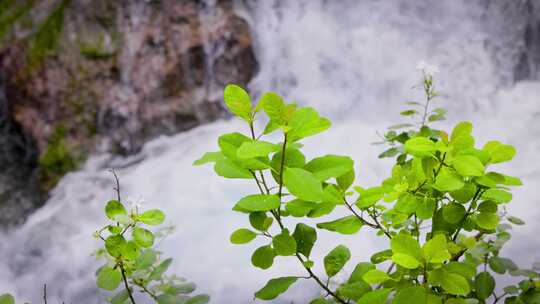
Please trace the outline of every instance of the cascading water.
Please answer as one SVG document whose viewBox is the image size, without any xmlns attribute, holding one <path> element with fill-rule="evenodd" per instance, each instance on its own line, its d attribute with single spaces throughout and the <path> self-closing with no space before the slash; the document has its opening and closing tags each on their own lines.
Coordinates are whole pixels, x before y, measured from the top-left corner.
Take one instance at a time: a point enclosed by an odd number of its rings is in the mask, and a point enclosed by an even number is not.
<svg viewBox="0 0 540 304">
<path fill-rule="evenodd" d="M 350 155 L 356 160 L 357 183 L 368 186 L 376 184 L 388 175 L 389 163 L 376 161 L 379 148 L 367 144 L 377 140 L 376 132 L 398 121 L 403 101 L 419 97 L 419 92 L 409 89 L 419 80 L 413 66 L 421 59 L 438 64 L 442 71 L 436 78 L 444 95 L 439 103 L 450 109 L 450 120 L 467 119 L 474 121 L 476 138 L 487 140 L 493 138 L 515 145 L 519 153 L 507 171 L 522 178 L 525 185 L 514 193 L 514 203 L 509 211 L 525 220 L 527 225 L 514 230 L 514 237 L 504 255 L 515 257 L 522 266 L 529 266 L 538 256 L 539 246 L 533 233 L 539 229 L 536 189 L 540 184 L 539 155 L 540 83 L 531 81 L 504 86 L 506 69 L 516 59 L 510 56 L 503 65 L 486 45 L 494 45 L 501 36 L 511 42 L 522 38 L 510 36 L 516 29 L 487 29 L 483 26 L 488 8 L 480 2 L 454 1 L 332 1 L 256 1 L 235 3 L 238 11 L 250 20 L 257 47 L 257 56 L 262 68 L 250 87 L 254 93 L 272 89 L 304 105 L 312 105 L 334 121 L 334 126 L 316 141 L 305 140 L 306 148 L 313 154 L 336 153 Z M 198 283 L 199 291 L 211 294 L 213 303 L 252 303 L 252 294 L 272 276 L 302 274 L 302 269 L 291 259 L 279 258 L 271 270 L 261 271 L 250 266 L 250 252 L 260 243 L 254 243 L 241 248 L 228 244 L 229 233 L 245 224 L 245 218 L 229 209 L 244 194 L 255 190 L 246 182 L 229 182 L 215 176 L 210 168 L 191 167 L 191 163 L 205 151 L 215 150 L 217 134 L 245 128 L 240 122 L 222 121 L 171 137 L 162 137 L 146 144 L 141 153 L 130 160 L 103 155 L 91 157 L 81 170 L 68 174 L 53 191 L 47 204 L 30 217 L 27 223 L 6 235 L 0 235 L 0 292 L 13 291 L 20 300 L 40 301 L 42 284 L 47 283 L 50 298 L 76 303 L 101 303 L 106 295 L 95 288 L 94 271 L 99 265 L 89 254 L 99 243 L 91 238 L 92 231 L 104 223 L 102 212 L 105 202 L 113 196 L 112 179 L 105 169 L 118 166 L 124 196 L 143 197 L 149 206 L 163 208 L 178 230 L 161 245 L 165 254 L 176 258 L 171 270 Z M 357 261 L 367 259 L 371 253 L 382 248 L 386 241 L 362 230 L 360 234 L 349 236 L 321 233 L 321 242 L 314 250 L 314 261 L 320 261 L 328 244 L 343 243 L 350 247 Z M 275 303 L 306 303 L 318 290 L 308 281 L 296 285 Z M 500 52 L 513 55 L 515 45 L 509 42 Z M 521 23 L 518 17 L 512 24 L 519 27 Z M 318 263 L 314 270 L 322 271 Z"/>
</svg>

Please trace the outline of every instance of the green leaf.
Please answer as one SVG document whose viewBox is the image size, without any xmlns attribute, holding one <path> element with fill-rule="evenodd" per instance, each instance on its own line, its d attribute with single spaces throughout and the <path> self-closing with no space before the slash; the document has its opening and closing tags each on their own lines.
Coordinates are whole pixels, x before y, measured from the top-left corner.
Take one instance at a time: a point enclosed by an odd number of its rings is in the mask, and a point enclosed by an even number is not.
<svg viewBox="0 0 540 304">
<path fill-rule="evenodd" d="M 452 160 L 452 164 L 455 169 L 460 175 L 465 176 L 482 176 L 485 170 L 484 166 L 481 161 L 477 158 L 473 156 L 469 155 L 457 155 Z"/>
<path fill-rule="evenodd" d="M 388 288 L 381 288 L 383 289 L 378 289 L 368 292 L 361 297 L 357 302 L 357 304 L 385 304 L 389 295 L 392 290 Z"/>
<path fill-rule="evenodd" d="M 225 158 L 222 152 L 218 151 L 216 152 L 206 152 L 202 157 L 195 161 L 194 161 L 193 165 L 202 165 L 208 163 L 214 163 L 224 159 Z"/>
<path fill-rule="evenodd" d="M 473 126 L 470 122 L 466 121 L 464 121 L 459 123 L 453 128 L 450 139 L 452 143 L 453 142 L 458 138 L 464 135 L 470 135 L 472 131 Z"/>
<path fill-rule="evenodd" d="M 170 258 L 167 259 L 163 261 L 156 267 L 154 269 L 151 273 L 149 277 L 149 280 L 161 280 L 162 276 L 167 270 L 172 263 L 172 259 Z"/>
<path fill-rule="evenodd" d="M 214 166 L 215 173 L 221 176 L 227 178 L 252 179 L 254 177 L 249 170 L 241 167 L 230 159 L 224 159 L 216 162 Z"/>
<path fill-rule="evenodd" d="M 363 281 L 363 275 L 367 273 L 369 271 L 375 269 L 375 265 L 371 263 L 367 262 L 361 262 L 356 265 L 347 282 L 350 283 L 361 281 Z"/>
<path fill-rule="evenodd" d="M 480 212 L 477 216 L 476 220 L 477 224 L 480 228 L 488 230 L 492 230 L 496 228 L 499 222 L 499 218 L 497 214 L 493 213 Z"/>
<path fill-rule="evenodd" d="M 362 189 L 355 187 L 355 189 L 360 195 L 356 203 L 356 206 L 361 209 L 365 209 L 370 207 L 377 203 L 380 199 L 382 199 L 385 193 L 384 188 L 380 187 L 374 187 L 366 189 Z"/>
<path fill-rule="evenodd" d="M 371 256 L 370 261 L 374 264 L 378 264 L 386 261 L 390 259 L 391 259 L 392 254 L 393 254 L 391 249 L 387 249 L 376 253 Z"/>
<path fill-rule="evenodd" d="M 319 223 L 317 225 L 318 228 L 336 232 L 343 234 L 353 234 L 357 233 L 362 226 L 363 223 L 357 218 L 354 215 L 348 216 L 329 222 Z"/>
<path fill-rule="evenodd" d="M 303 217 L 307 215 L 311 211 L 316 208 L 317 204 L 317 203 L 313 202 L 303 201 L 304 200 L 295 199 L 295 200 L 288 202 L 285 207 L 288 213 L 293 216 L 296 217 Z"/>
<path fill-rule="evenodd" d="M 197 295 L 189 299 L 184 303 L 186 304 L 204 304 L 209 303 L 210 299 L 210 296 L 203 294 L 201 295 Z"/>
<path fill-rule="evenodd" d="M 429 156 L 436 151 L 435 143 L 429 139 L 424 137 L 415 137 L 406 141 L 404 146 L 406 152 L 414 156 L 423 157 Z"/>
<path fill-rule="evenodd" d="M 418 204 L 418 200 L 415 195 L 407 193 L 399 198 L 394 207 L 395 210 L 408 215 L 412 214 L 416 209 L 417 211 Z"/>
<path fill-rule="evenodd" d="M 386 272 L 377 269 L 373 269 L 366 272 L 363 276 L 363 280 L 368 283 L 372 285 L 379 284 L 392 279 Z"/>
<path fill-rule="evenodd" d="M 138 220 L 148 225 L 158 225 L 164 222 L 165 216 L 163 212 L 161 210 L 157 209 L 152 209 L 145 212 L 138 216 Z"/>
<path fill-rule="evenodd" d="M 224 156 L 225 156 L 231 160 L 237 160 L 237 150 L 243 143 L 248 142 L 252 142 L 252 139 L 242 134 L 237 132 L 232 132 L 234 133 L 229 133 L 221 135 L 218 139 L 218 144 Z"/>
<path fill-rule="evenodd" d="M 230 84 L 225 87 L 224 92 L 224 100 L 226 105 L 232 113 L 241 118 L 247 121 L 252 121 L 251 114 L 252 108 L 250 98 L 248 94 L 245 90 L 238 86 L 233 84 Z"/>
<path fill-rule="evenodd" d="M 515 286 L 511 285 L 512 286 L 507 286 L 503 288 L 504 291 L 509 294 L 518 294 L 519 292 L 519 288 Z"/>
<path fill-rule="evenodd" d="M 470 288 L 469 284 L 466 279 L 462 276 L 458 274 L 452 273 L 446 273 L 442 277 L 441 281 L 441 285 L 445 291 L 451 294 L 456 295 L 461 295 L 465 296 L 470 293 Z"/>
<path fill-rule="evenodd" d="M 399 253 L 406 254 L 413 257 L 417 260 L 420 261 L 422 258 L 420 246 L 417 240 L 411 236 L 406 234 L 398 234 L 391 239 L 391 249 L 394 254 Z"/>
<path fill-rule="evenodd" d="M 511 201 L 512 199 L 512 194 L 509 192 L 503 190 L 497 189 L 488 189 L 482 194 L 481 198 L 485 200 L 491 200 L 498 203 L 507 203 Z"/>
<path fill-rule="evenodd" d="M 475 184 L 471 182 L 467 182 L 461 189 L 454 191 L 453 190 L 450 194 L 452 198 L 463 204 L 466 203 L 471 200 L 474 196 L 477 190 L 477 188 Z"/>
<path fill-rule="evenodd" d="M 3 294 L 1 295 L 0 296 L 0 304 L 15 304 L 15 300 L 13 296 L 9 294 Z"/>
<path fill-rule="evenodd" d="M 455 273 L 460 275 L 467 279 L 471 279 L 476 273 L 476 265 L 474 264 L 469 264 L 465 262 L 458 262 L 452 261 L 447 263 L 443 265 L 444 270 L 451 273 Z"/>
<path fill-rule="evenodd" d="M 456 174 L 452 171 L 446 168 L 442 168 L 436 179 L 436 180 L 433 186 L 436 189 L 443 192 L 450 191 L 455 191 L 461 189 L 465 184 L 459 175 Z"/>
<path fill-rule="evenodd" d="M 503 274 L 505 273 L 507 269 L 505 264 L 501 257 L 497 257 L 499 256 L 495 256 L 489 259 L 489 265 L 491 269 L 495 272 L 499 274 Z"/>
<path fill-rule="evenodd" d="M 119 285 L 121 283 L 122 277 L 121 273 L 119 270 L 110 268 L 111 267 L 103 267 L 99 272 L 97 278 L 97 285 L 99 288 L 111 291 L 116 289 Z"/>
<path fill-rule="evenodd" d="M 120 235 L 113 235 L 108 237 L 105 241 L 105 247 L 107 251 L 111 256 L 116 257 L 120 256 L 122 253 L 122 247 L 126 245 L 126 240 Z"/>
<path fill-rule="evenodd" d="M 298 168 L 286 168 L 284 172 L 283 179 L 284 184 L 289 191 L 300 199 L 308 201 L 320 201 L 323 194 L 322 185 L 319 179 L 316 178 L 311 172 Z"/>
<path fill-rule="evenodd" d="M 140 250 L 139 246 L 134 242 L 136 241 L 128 241 L 120 247 L 121 255 L 124 258 L 128 260 L 134 260 L 140 256 Z"/>
<path fill-rule="evenodd" d="M 451 258 L 450 254 L 447 249 L 447 244 L 445 235 L 440 234 L 436 234 L 433 238 L 429 240 L 423 245 L 422 249 L 424 257 L 427 262 L 434 263 L 441 263 L 445 262 Z"/>
<path fill-rule="evenodd" d="M 328 119 L 319 117 L 317 111 L 312 108 L 301 108 L 294 112 L 290 121 L 289 125 L 291 129 L 287 134 L 287 138 L 292 141 L 296 141 L 303 138 L 317 134 L 324 131 L 329 128 L 331 124 Z"/>
<path fill-rule="evenodd" d="M 313 218 L 315 218 L 323 216 L 329 214 L 335 209 L 336 205 L 335 203 L 328 202 L 324 202 L 322 203 L 318 203 L 315 207 L 314 209 L 309 212 L 308 217 Z"/>
<path fill-rule="evenodd" d="M 335 177 L 335 178 L 339 177 L 344 174 L 353 170 L 353 161 L 350 157 L 334 155 L 326 155 L 326 156 L 315 158 L 309 162 L 304 166 L 304 169 L 311 172 L 321 181 L 325 181 L 330 178 Z"/>
<path fill-rule="evenodd" d="M 278 94 L 271 92 L 267 92 L 261 97 L 260 104 L 262 108 L 271 120 L 275 122 L 278 125 L 286 125 L 287 119 L 285 112 L 285 104 L 282 98 Z"/>
<path fill-rule="evenodd" d="M 476 277 L 474 282 L 474 286 L 476 291 L 476 294 L 479 299 L 484 300 L 488 298 L 493 293 L 495 286 L 495 281 L 493 277 L 487 272 L 480 272 Z"/>
<path fill-rule="evenodd" d="M 125 208 L 119 201 L 115 200 L 111 200 L 106 204 L 105 211 L 105 212 L 108 218 L 114 221 L 118 221 L 119 217 L 123 217 L 127 216 L 127 212 Z"/>
<path fill-rule="evenodd" d="M 151 247 L 153 245 L 154 241 L 154 236 L 152 232 L 146 229 L 138 227 L 134 227 L 133 229 L 132 236 L 135 243 L 139 246 L 145 248 Z"/>
<path fill-rule="evenodd" d="M 351 256 L 350 252 L 348 248 L 342 245 L 338 245 L 324 257 L 324 267 L 326 272 L 329 277 L 332 277 L 338 273 L 344 266 L 350 258 Z"/>
<path fill-rule="evenodd" d="M 397 155 L 400 151 L 398 148 L 394 147 L 393 147 L 386 150 L 378 155 L 378 158 L 382 158 L 393 157 Z"/>
<path fill-rule="evenodd" d="M 449 204 L 444 206 L 442 210 L 444 220 L 450 223 L 454 224 L 459 222 L 462 220 L 466 213 L 466 211 L 463 205 L 455 203 L 451 203 Z"/>
<path fill-rule="evenodd" d="M 297 249 L 297 244 L 295 238 L 291 237 L 287 229 L 284 229 L 281 234 L 279 234 L 273 237 L 272 244 L 276 255 L 286 256 L 290 256 L 295 254 Z"/>
<path fill-rule="evenodd" d="M 262 300 L 270 300 L 274 299 L 282 293 L 288 290 L 291 285 L 297 281 L 298 277 L 281 277 L 279 278 L 271 279 L 264 287 L 255 293 L 255 297 Z"/>
<path fill-rule="evenodd" d="M 267 269 L 271 267 L 272 266 L 275 255 L 274 251 L 271 246 L 267 245 L 268 246 L 262 246 L 255 250 L 251 258 L 251 261 L 254 266 L 263 269 Z"/>
<path fill-rule="evenodd" d="M 337 289 L 337 293 L 340 297 L 348 299 L 354 299 L 352 300 L 358 299 L 367 292 L 371 291 L 371 289 L 372 289 L 370 285 L 363 281 L 355 281 L 357 282 L 343 284 Z"/>
<path fill-rule="evenodd" d="M 237 156 L 239 159 L 252 158 L 261 157 L 265 157 L 274 152 L 279 151 L 280 147 L 279 145 L 264 141 L 245 141 L 241 145 L 237 150 Z"/>
<path fill-rule="evenodd" d="M 243 244 L 248 243 L 254 239 L 256 239 L 255 238 L 257 234 L 254 232 L 250 230 L 245 228 L 242 228 L 235 231 L 234 231 L 230 237 L 230 242 L 234 244 Z"/>
<path fill-rule="evenodd" d="M 317 233 L 315 229 L 309 226 L 302 223 L 298 223 L 293 234 L 294 239 L 296 240 L 297 248 L 298 253 L 300 253 L 309 258 L 312 249 L 317 239 Z"/>
<path fill-rule="evenodd" d="M 391 304 L 442 304 L 441 299 L 437 296 L 426 292 L 424 288 L 420 286 L 415 286 L 411 287 L 407 287 L 402 289 L 397 292 Z"/>
<path fill-rule="evenodd" d="M 181 304 L 179 303 L 185 304 L 185 299 L 178 297 L 180 296 L 169 294 L 162 294 L 158 296 L 156 300 L 157 302 L 157 304 Z"/>
<path fill-rule="evenodd" d="M 349 170 L 351 171 L 347 172 L 336 178 L 337 183 L 340 188 L 344 191 L 348 189 L 353 183 L 355 179 L 355 174 L 354 170 Z"/>
<path fill-rule="evenodd" d="M 477 210 L 481 212 L 490 213 L 496 213 L 498 208 L 497 204 L 491 201 L 484 201 L 478 206 Z"/>
<path fill-rule="evenodd" d="M 516 149 L 513 146 L 500 144 L 493 148 L 488 151 L 490 155 L 490 162 L 493 163 L 499 163 L 506 162 L 512 160 L 516 153 Z"/>
<path fill-rule="evenodd" d="M 432 218 L 436 207 L 436 203 L 435 200 L 425 197 L 423 200 L 418 203 L 416 211 L 416 214 L 418 218 L 424 220 Z"/>
<path fill-rule="evenodd" d="M 418 113 L 419 112 L 413 109 L 409 110 L 407 110 L 400 112 L 400 115 L 405 116 L 410 116 Z"/>
<path fill-rule="evenodd" d="M 518 218 L 514 216 L 507 216 L 507 220 L 512 223 L 516 225 L 524 225 L 525 223 L 524 221 L 519 218 Z"/>
<path fill-rule="evenodd" d="M 185 282 L 183 283 L 171 285 L 169 290 L 166 291 L 169 291 L 170 293 L 179 294 L 188 294 L 192 292 L 196 289 L 196 285 L 193 283 Z"/>
<path fill-rule="evenodd" d="M 504 177 L 504 181 L 501 183 L 508 186 L 519 186 L 523 185 L 522 181 L 519 178 L 502 174 L 500 174 Z"/>
<path fill-rule="evenodd" d="M 267 231 L 272 224 L 273 222 L 273 218 L 267 216 L 265 212 L 253 212 L 249 214 L 249 220 L 252 227 L 260 231 Z"/>
<path fill-rule="evenodd" d="M 157 260 L 157 253 L 153 250 L 144 250 L 140 255 L 135 262 L 137 268 L 143 269 L 148 268 L 154 264 Z"/>
<path fill-rule="evenodd" d="M 129 294 L 126 289 L 123 289 L 114 296 L 111 300 L 111 304 L 124 304 L 129 298 Z"/>
<path fill-rule="evenodd" d="M 403 253 L 394 253 L 392 256 L 392 261 L 398 265 L 408 269 L 414 269 L 418 268 L 421 264 L 419 260 L 416 258 L 410 255 Z"/>
<path fill-rule="evenodd" d="M 243 198 L 237 202 L 233 209 L 233 210 L 245 212 L 264 211 L 268 211 L 280 208 L 280 200 L 277 195 L 259 194 L 249 195 Z"/>
</svg>

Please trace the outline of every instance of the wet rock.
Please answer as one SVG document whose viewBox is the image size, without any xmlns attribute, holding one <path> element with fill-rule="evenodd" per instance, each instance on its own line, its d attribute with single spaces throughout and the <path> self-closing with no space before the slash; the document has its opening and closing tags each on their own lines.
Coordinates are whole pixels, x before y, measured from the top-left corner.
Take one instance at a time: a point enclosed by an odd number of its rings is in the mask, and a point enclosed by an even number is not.
<svg viewBox="0 0 540 304">
<path fill-rule="evenodd" d="M 38 152 L 34 142 L 23 130 L 19 124 L 13 120 L 10 109 L 10 105 L 4 93 L 5 76 L 0 73 L 0 227 L 8 227 L 22 222 L 41 202 L 41 198 L 40 194 L 36 168 Z"/>
<path fill-rule="evenodd" d="M 252 46 L 252 39 L 247 22 L 236 14 L 231 1 L 218 1 L 214 4 L 205 1 L 187 0 L 138 1 L 74 0 L 65 11 L 64 28 L 59 47 L 55 54 L 48 56 L 40 66 L 29 70 L 25 69 L 24 43 L 14 43 L 8 48 L 0 49 L 0 69 L 6 76 L 5 93 L 12 120 L 35 145 L 33 163 L 27 164 L 32 170 L 39 167 L 42 180 L 45 168 L 38 166 L 45 155 L 52 155 L 55 167 L 67 167 L 54 151 L 63 149 L 70 151 L 70 162 L 83 159 L 90 152 L 110 151 L 124 155 L 138 152 L 145 141 L 163 134 L 173 134 L 227 115 L 218 99 L 223 85 L 230 82 L 246 85 L 259 70 Z M 53 0 L 40 2 L 43 7 L 50 7 Z M 1 135 L 3 140 L 7 140 L 7 135 Z"/>
</svg>

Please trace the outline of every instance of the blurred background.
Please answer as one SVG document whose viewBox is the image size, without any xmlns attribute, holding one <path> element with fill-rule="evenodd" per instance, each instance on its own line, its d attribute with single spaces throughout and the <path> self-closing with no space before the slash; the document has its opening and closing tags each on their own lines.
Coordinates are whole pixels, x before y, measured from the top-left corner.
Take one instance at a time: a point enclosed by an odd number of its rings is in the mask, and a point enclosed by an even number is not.
<svg viewBox="0 0 540 304">
<path fill-rule="evenodd" d="M 118 168 L 124 197 L 143 202 L 144 208 L 163 208 L 177 231 L 159 247 L 175 260 L 171 270 L 199 284 L 198 291 L 211 294 L 213 303 L 254 303 L 252 294 L 274 275 L 304 274 L 292 259 L 280 258 L 272 269 L 264 271 L 250 267 L 250 254 L 258 243 L 236 248 L 228 242 L 230 232 L 246 225 L 246 218 L 229 210 L 237 200 L 254 188 L 245 182 L 226 181 L 214 175 L 210 167 L 192 167 L 192 162 L 205 152 L 217 149 L 217 134 L 246 129 L 241 123 L 230 119 L 221 101 L 222 88 L 229 82 L 246 86 L 255 98 L 269 89 L 303 105 L 313 106 L 335 123 L 329 132 L 304 143 L 311 156 L 332 153 L 350 155 L 355 161 L 358 185 L 374 186 L 389 174 L 390 162 L 376 159 L 383 148 L 371 145 L 389 125 L 405 122 L 399 115 L 405 101 L 420 100 L 422 93 L 411 88 L 421 80 L 415 64 L 422 60 L 440 67 L 434 81 L 442 95 L 438 105 L 449 109 L 448 121 L 435 126 L 444 129 L 461 120 L 472 120 L 480 144 L 493 139 L 515 145 L 519 155 L 503 170 L 522 179 L 525 185 L 516 190 L 508 212 L 522 218 L 528 224 L 514 229 L 512 238 L 502 255 L 512 257 L 524 268 L 540 260 L 540 199 L 536 192 L 540 185 L 540 0 L 412 0 L 283 0 L 0 0 L 0 293 L 10 291 L 19 299 L 39 303 L 46 282 L 50 300 L 69 303 L 101 303 L 109 294 L 96 290 L 94 272 L 100 264 L 89 254 L 100 245 L 90 235 L 105 222 L 102 212 L 105 202 L 114 196 L 109 168 Z M 317 272 L 322 270 L 320 262 L 330 244 L 342 243 L 351 247 L 357 263 L 387 245 L 385 240 L 363 230 L 354 236 L 321 235 L 321 243 L 314 250 Z M 311 282 L 301 282 L 273 303 L 305 303 L 319 291 Z"/>
</svg>

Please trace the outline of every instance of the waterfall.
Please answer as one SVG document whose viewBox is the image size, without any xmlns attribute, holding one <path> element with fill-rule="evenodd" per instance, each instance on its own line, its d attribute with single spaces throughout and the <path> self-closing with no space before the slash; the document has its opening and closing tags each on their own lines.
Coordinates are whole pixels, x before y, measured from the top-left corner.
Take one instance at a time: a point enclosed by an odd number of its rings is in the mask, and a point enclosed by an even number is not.
<svg viewBox="0 0 540 304">
<path fill-rule="evenodd" d="M 423 60 L 439 65 L 441 73 L 435 76 L 441 92 L 440 105 L 449 108 L 449 122 L 439 125 L 444 128 L 461 119 L 471 120 L 475 126 L 474 133 L 481 143 L 494 139 L 517 146 L 518 154 L 512 164 L 500 169 L 522 178 L 525 185 L 516 190 L 509 212 L 524 219 L 528 224 L 514 229 L 512 239 L 502 255 L 516 258 L 521 266 L 528 267 L 540 257 L 538 244 L 530 241 L 540 227 L 538 205 L 540 201 L 534 190 L 540 186 L 540 137 L 540 119 L 540 82 L 531 79 L 513 83 L 514 69 L 523 51 L 519 43 L 526 26 L 518 13 L 511 22 L 502 7 L 490 7 L 487 1 L 358 1 L 354 0 L 334 1 L 318 0 L 276 1 L 237 1 L 234 8 L 249 20 L 256 42 L 256 52 L 261 71 L 248 87 L 255 94 L 270 90 L 280 93 L 289 100 L 316 107 L 334 122 L 333 127 L 315 140 L 307 139 L 305 143 L 309 156 L 331 153 L 345 154 L 354 157 L 358 184 L 373 186 L 389 175 L 390 162 L 376 160 L 380 148 L 368 144 L 377 140 L 376 133 L 397 122 L 405 101 L 417 99 L 421 93 L 411 88 L 420 80 L 415 68 L 416 61 Z M 213 303 L 252 303 L 253 293 L 269 279 L 281 275 L 303 275 L 301 267 L 290 258 L 277 258 L 273 268 L 265 272 L 250 266 L 250 254 L 261 242 L 240 246 L 231 245 L 228 240 L 231 232 L 248 224 L 244 216 L 231 211 L 233 204 L 244 194 L 254 192 L 253 185 L 243 181 L 228 181 L 214 175 L 210 168 L 191 167 L 191 163 L 204 152 L 216 150 L 218 134 L 246 129 L 239 121 L 220 121 L 173 136 L 158 138 L 146 144 L 138 155 L 126 159 L 103 154 L 90 157 L 83 168 L 64 177 L 53 191 L 47 204 L 32 215 L 24 225 L 0 237 L 0 292 L 11 291 L 21 300 L 40 302 L 42 284 L 46 282 L 50 299 L 75 303 L 101 303 L 108 294 L 96 289 L 93 272 L 100 265 L 88 254 L 100 244 L 91 238 L 92 232 L 105 223 L 103 212 L 105 202 L 113 197 L 113 181 L 106 169 L 117 166 L 124 196 L 143 197 L 147 208 L 163 208 L 168 216 L 166 223 L 176 224 L 176 232 L 161 244 L 164 254 L 176 258 L 170 270 L 199 284 L 198 291 L 211 294 Z M 359 234 L 347 237 L 321 231 L 319 242 L 313 252 L 317 273 L 322 271 L 321 260 L 330 244 L 342 243 L 351 248 L 354 262 L 363 261 L 386 245 L 386 241 L 363 229 Z M 307 281 L 295 285 L 274 303 L 305 303 L 318 292 L 316 286 Z M 511 26 L 486 26 L 486 22 L 496 24 L 495 16 Z"/>
</svg>

